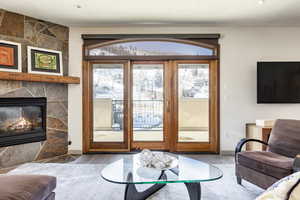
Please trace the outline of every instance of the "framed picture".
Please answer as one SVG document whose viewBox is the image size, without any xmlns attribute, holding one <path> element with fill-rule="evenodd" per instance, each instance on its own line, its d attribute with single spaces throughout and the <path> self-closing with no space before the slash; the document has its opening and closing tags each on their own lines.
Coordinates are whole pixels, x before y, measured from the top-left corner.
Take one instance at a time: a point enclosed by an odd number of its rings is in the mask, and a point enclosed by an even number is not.
<svg viewBox="0 0 300 200">
<path fill-rule="evenodd" d="M 28 63 L 28 73 L 46 74 L 57 75 L 63 75 L 62 56 L 62 52 L 53 50 L 45 49 L 30 46 L 29 45 L 27 49 Z"/>
<path fill-rule="evenodd" d="M 21 47 L 21 44 L 19 43 L 12 42 L 8 41 L 0 40 L 0 71 L 17 72 L 21 72 L 22 70 Z"/>
</svg>

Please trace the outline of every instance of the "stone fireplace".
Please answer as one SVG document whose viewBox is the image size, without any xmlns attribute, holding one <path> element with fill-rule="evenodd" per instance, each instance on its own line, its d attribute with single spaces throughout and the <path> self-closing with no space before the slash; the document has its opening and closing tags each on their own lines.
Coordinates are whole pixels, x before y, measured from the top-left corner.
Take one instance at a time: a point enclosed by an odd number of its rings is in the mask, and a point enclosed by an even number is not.
<svg viewBox="0 0 300 200">
<path fill-rule="evenodd" d="M 23 163 L 45 159 L 66 154 L 68 151 L 68 84 L 39 82 L 22 81 L 0 80 L 0 98 L 27 98 L 32 99 L 43 98 L 47 100 L 47 109 L 45 125 L 44 129 L 46 136 L 39 132 L 41 124 L 40 121 L 39 109 L 35 108 L 31 115 L 37 118 L 34 122 L 26 121 L 26 119 L 20 118 L 22 111 L 16 117 L 15 123 L 11 126 L 10 135 L 5 131 L 0 133 L 0 140 L 4 141 L 4 138 L 8 139 L 12 134 L 18 137 L 25 136 L 30 136 L 30 134 L 25 134 L 18 129 L 32 129 L 36 131 L 32 136 L 31 140 L 36 140 L 37 142 L 30 141 L 28 138 L 23 140 L 22 144 L 8 146 L 0 144 L 0 169 L 17 165 Z M 27 73 L 27 46 L 31 46 L 60 51 L 62 52 L 62 59 L 64 76 L 68 76 L 68 67 L 69 29 L 68 27 L 56 24 L 0 9 L 0 40 L 4 40 L 21 43 L 22 47 L 21 56 L 22 54 L 22 72 Z M 24 118 L 28 117 L 26 108 L 23 113 Z M 2 116 L 0 120 L 4 120 Z"/>
<path fill-rule="evenodd" d="M 39 98 L 0 98 L 0 147 L 2 147 L 20 144 L 36 142 L 42 141 L 46 140 L 46 108 L 47 100 L 44 96 Z"/>
</svg>

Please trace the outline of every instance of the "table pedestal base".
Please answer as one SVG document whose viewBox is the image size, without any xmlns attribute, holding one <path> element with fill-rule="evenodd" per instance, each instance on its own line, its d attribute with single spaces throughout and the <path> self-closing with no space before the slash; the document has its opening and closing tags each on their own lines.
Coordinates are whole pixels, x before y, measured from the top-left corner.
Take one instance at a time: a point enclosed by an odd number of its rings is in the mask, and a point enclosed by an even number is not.
<svg viewBox="0 0 300 200">
<path fill-rule="evenodd" d="M 185 183 L 186 187 L 187 188 L 190 199 L 191 200 L 200 200 L 201 198 L 201 186 L 199 182 L 194 182 L 196 183 Z"/>
<path fill-rule="evenodd" d="M 127 184 L 125 190 L 125 195 L 124 199 L 127 200 L 145 200 L 150 196 L 165 186 L 167 184 L 155 184 L 149 188 L 141 192 L 138 192 L 135 186 L 135 184 Z M 163 171 L 159 178 L 160 179 L 167 179 L 167 176 L 166 176 Z M 128 177 L 128 179 L 132 178 L 132 174 L 129 174 Z"/>
<path fill-rule="evenodd" d="M 145 200 L 150 196 L 165 186 L 167 184 L 155 184 L 149 188 L 141 192 L 137 191 L 135 184 L 126 184 L 125 194 L 124 199 L 127 200 Z M 184 183 L 187 189 L 189 196 L 190 200 L 200 200 L 201 198 L 201 186 L 199 182 L 193 182 L 191 183 Z M 160 174 L 159 180 L 162 179 L 167 180 L 167 177 L 165 173 L 163 171 L 161 175 Z M 128 179 L 131 180 L 132 178 L 132 173 L 128 174 Z"/>
</svg>

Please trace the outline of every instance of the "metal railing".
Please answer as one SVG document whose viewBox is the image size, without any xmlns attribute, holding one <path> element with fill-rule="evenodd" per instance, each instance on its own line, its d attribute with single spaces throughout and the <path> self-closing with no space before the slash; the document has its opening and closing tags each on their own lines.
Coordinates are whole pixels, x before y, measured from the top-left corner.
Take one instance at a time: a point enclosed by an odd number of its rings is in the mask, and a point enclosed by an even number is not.
<svg viewBox="0 0 300 200">
<path fill-rule="evenodd" d="M 133 103 L 133 128 L 136 129 L 155 129 L 153 128 L 161 129 L 163 126 L 163 100 L 134 100 Z M 124 116 L 123 111 L 123 107 L 124 101 L 122 100 L 112 100 L 112 121 L 112 125 L 114 129 L 123 129 L 123 118 Z"/>
</svg>

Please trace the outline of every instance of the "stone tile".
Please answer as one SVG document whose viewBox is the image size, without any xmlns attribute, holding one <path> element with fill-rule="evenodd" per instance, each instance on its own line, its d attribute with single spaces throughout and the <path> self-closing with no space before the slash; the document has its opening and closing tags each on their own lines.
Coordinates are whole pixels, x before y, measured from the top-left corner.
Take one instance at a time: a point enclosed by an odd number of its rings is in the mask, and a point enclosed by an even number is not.
<svg viewBox="0 0 300 200">
<path fill-rule="evenodd" d="M 47 34 L 54 36 L 56 39 L 64 42 L 68 42 L 69 34 L 69 29 L 68 27 L 56 24 L 51 24 L 48 29 Z"/>
<path fill-rule="evenodd" d="M 28 72 L 27 65 L 28 67 L 27 58 L 27 46 L 30 46 L 31 44 L 24 40 L 24 42 L 22 42 L 22 72 L 26 72 L 24 73 Z"/>
<path fill-rule="evenodd" d="M 63 105 L 62 105 L 58 102 L 48 102 L 47 107 L 47 113 L 48 117 L 56 118 L 63 122 L 66 126 L 67 124 L 68 112 L 64 109 Z"/>
<path fill-rule="evenodd" d="M 52 129 L 48 129 L 47 132 L 47 140 L 44 144 L 39 154 L 36 158 L 36 160 L 38 160 L 52 157 L 60 155 L 66 154 L 68 150 L 68 136 L 67 132 L 63 131 L 60 131 Z"/>
<path fill-rule="evenodd" d="M 3 94 L 10 92 L 17 89 L 21 88 L 21 84 L 22 85 L 20 81 L 8 81 L 0 80 L 0 95 Z"/>
<path fill-rule="evenodd" d="M 24 87 L 33 95 L 31 96 L 38 97 L 44 97 L 46 96 L 45 91 L 45 83 L 28 82 L 24 82 L 22 83 L 23 87 Z"/>
<path fill-rule="evenodd" d="M 31 93 L 27 90 L 24 88 L 20 88 L 18 89 L 17 89 L 13 91 L 9 92 L 5 94 L 1 94 L 0 97 L 32 97 Z"/>
<path fill-rule="evenodd" d="M 6 11 L 1 9 L 0 12 L 0 34 L 17 37 L 23 38 L 24 36 L 24 16 L 22 15 Z"/>
<path fill-rule="evenodd" d="M 2 9 L 0 9 L 0 25 L 1 25 L 4 18 L 5 14 L 6 11 Z"/>
<path fill-rule="evenodd" d="M 64 75 L 68 75 L 68 40 L 69 30 L 67 27 L 47 22 L 39 20 L 29 17 L 25 17 L 25 21 L 24 34 L 25 40 L 31 45 L 43 48 L 56 50 L 61 51 L 62 51 L 63 63 L 63 67 Z"/>
<path fill-rule="evenodd" d="M 21 44 L 25 42 L 24 38 L 15 37 L 13 36 L 5 35 L 0 33 L 0 40 L 4 40 L 18 43 L 22 43 Z M 23 46 L 22 47 L 23 49 Z"/>
<path fill-rule="evenodd" d="M 7 147 L 0 147 L 0 155 L 1 157 L 1 152 L 5 151 Z"/>
<path fill-rule="evenodd" d="M 55 34 L 51 32 L 51 27 L 55 26 L 59 26 L 54 24 L 39 20 L 29 17 L 25 17 L 24 34 L 24 38 L 32 44 L 37 46 L 40 47 L 58 50 L 62 50 L 64 41 L 57 39 L 56 35 Z"/>
<path fill-rule="evenodd" d="M 47 122 L 47 127 L 49 128 L 61 130 L 67 131 L 68 128 L 66 124 L 65 124 L 60 120 L 56 118 L 50 117 L 48 117 Z"/>
<path fill-rule="evenodd" d="M 40 150 L 41 146 L 40 142 L 35 142 L 37 143 L 31 143 L 18 145 L 6 147 L 4 151 L 1 152 L 0 161 L 0 168 L 10 167 L 11 166 L 23 163 L 32 161 Z"/>
<path fill-rule="evenodd" d="M 27 51 L 27 47 L 30 46 L 35 46 L 35 45 L 31 43 L 24 38 L 24 41 L 22 43 L 22 72 L 28 72 L 28 66 Z"/>
<path fill-rule="evenodd" d="M 68 113 L 68 101 L 64 101 L 59 103 L 61 103 L 61 104 Z"/>
<path fill-rule="evenodd" d="M 56 35 L 54 34 L 50 31 L 49 32 L 49 28 L 45 28 L 47 29 L 42 29 L 41 33 L 48 36 L 55 38 L 56 38 Z"/>
<path fill-rule="evenodd" d="M 69 63 L 68 61 L 69 55 L 69 44 L 68 42 L 64 42 L 63 45 L 62 53 L 63 61 L 63 73 L 66 77 L 69 73 L 69 65 L 68 67 Z"/>
<path fill-rule="evenodd" d="M 62 101 L 67 101 L 68 99 L 68 86 L 65 84 L 58 84 L 53 83 L 49 84 L 45 84 L 45 92 L 47 97 L 47 101 L 50 102 L 55 101 L 53 102 Z"/>
<path fill-rule="evenodd" d="M 25 16 L 25 24 L 27 23 L 34 27 L 36 31 L 40 32 L 39 33 L 49 37 L 56 38 L 54 39 L 59 40 L 63 42 L 68 42 L 69 32 L 69 28 L 65 26 L 42 20 L 41 20 L 27 16 Z"/>
<path fill-rule="evenodd" d="M 37 37 L 37 39 L 34 44 L 35 46 L 47 49 L 55 50 L 60 51 L 64 50 L 63 49 L 64 43 L 60 41 L 55 39 L 56 38 L 50 38 L 44 35 L 38 34 Z"/>
<path fill-rule="evenodd" d="M 38 41 L 41 34 L 42 29 L 46 29 L 42 27 L 42 23 L 41 23 L 37 20 L 33 18 L 29 17 L 25 17 L 24 24 L 24 36 L 25 40 L 29 42 L 32 45 L 37 45 L 39 43 Z"/>
</svg>

